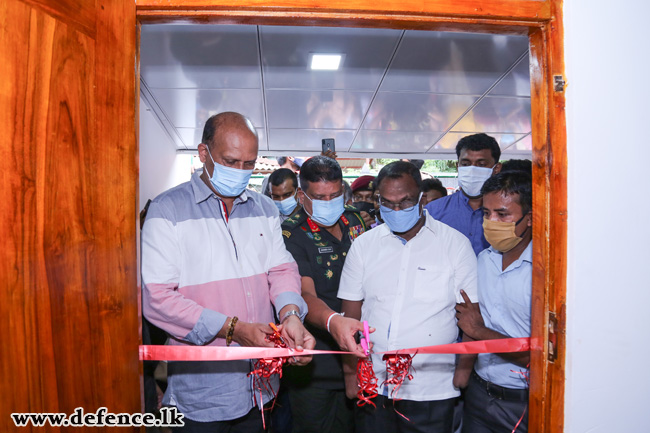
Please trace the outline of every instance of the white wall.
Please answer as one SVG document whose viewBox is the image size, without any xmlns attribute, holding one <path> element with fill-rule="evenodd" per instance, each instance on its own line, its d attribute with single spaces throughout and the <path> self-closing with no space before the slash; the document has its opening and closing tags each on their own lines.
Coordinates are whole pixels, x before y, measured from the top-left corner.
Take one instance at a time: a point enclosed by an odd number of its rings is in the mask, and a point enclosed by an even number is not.
<svg viewBox="0 0 650 433">
<path fill-rule="evenodd" d="M 594 1 L 568 0 L 564 2 L 566 75 L 567 79 L 568 202 L 567 361 L 566 380 L 565 431 L 572 433 L 650 432 L 650 309 L 650 232 L 649 228 L 650 206 L 647 190 L 650 184 L 650 166 L 648 162 L 650 113 L 650 60 L 646 29 L 650 3 L 644 0 Z"/>
<path fill-rule="evenodd" d="M 140 210 L 144 207 L 148 199 L 152 199 L 162 192 L 181 183 L 189 180 L 191 176 L 192 156 L 185 154 L 178 154 L 174 145 L 141 98 L 140 103 L 139 157 L 140 165 L 139 181 L 140 205 Z"/>
</svg>

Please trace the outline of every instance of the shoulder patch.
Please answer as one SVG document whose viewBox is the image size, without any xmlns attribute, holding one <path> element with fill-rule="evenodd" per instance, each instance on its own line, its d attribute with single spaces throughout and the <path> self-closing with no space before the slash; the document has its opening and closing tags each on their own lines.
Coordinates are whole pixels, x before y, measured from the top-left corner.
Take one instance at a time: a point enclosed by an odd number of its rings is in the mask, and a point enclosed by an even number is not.
<svg viewBox="0 0 650 433">
<path fill-rule="evenodd" d="M 283 236 L 286 236 L 284 237 L 289 238 L 291 236 L 291 232 L 288 230 L 283 230 L 282 232 Z"/>
</svg>

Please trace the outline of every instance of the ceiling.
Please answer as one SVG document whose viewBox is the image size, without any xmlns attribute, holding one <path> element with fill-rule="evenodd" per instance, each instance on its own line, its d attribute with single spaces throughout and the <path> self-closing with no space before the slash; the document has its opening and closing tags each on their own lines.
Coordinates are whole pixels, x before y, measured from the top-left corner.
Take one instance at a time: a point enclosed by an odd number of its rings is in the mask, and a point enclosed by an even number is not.
<svg viewBox="0 0 650 433">
<path fill-rule="evenodd" d="M 236 111 L 249 116 L 259 132 L 261 155 L 300 155 L 320 152 L 322 138 L 335 138 L 338 156 L 392 156 L 403 155 L 431 159 L 455 158 L 455 146 L 460 137 L 482 131 L 494 136 L 500 144 L 505 157 L 531 157 L 531 133 L 528 39 L 524 36 L 375 29 L 228 25 L 166 25 L 142 25 L 141 38 L 141 96 L 179 152 L 194 150 L 200 142 L 203 125 L 209 116 L 224 111 Z M 340 53 L 344 55 L 342 66 L 338 71 L 313 71 L 308 68 L 309 53 Z"/>
</svg>

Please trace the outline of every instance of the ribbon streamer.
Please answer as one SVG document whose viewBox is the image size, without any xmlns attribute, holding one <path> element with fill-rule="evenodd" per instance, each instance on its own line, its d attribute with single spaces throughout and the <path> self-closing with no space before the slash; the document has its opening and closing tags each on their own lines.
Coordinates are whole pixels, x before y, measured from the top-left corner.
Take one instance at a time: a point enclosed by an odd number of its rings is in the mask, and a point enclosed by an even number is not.
<svg viewBox="0 0 650 433">
<path fill-rule="evenodd" d="M 372 361 L 370 357 L 360 358 L 359 357 L 357 365 L 357 379 L 359 390 L 357 394 L 358 399 L 357 404 L 360 408 L 366 404 L 370 404 L 374 407 L 377 407 L 372 400 L 374 398 L 378 395 L 377 386 L 377 379 L 373 367 Z"/>
</svg>

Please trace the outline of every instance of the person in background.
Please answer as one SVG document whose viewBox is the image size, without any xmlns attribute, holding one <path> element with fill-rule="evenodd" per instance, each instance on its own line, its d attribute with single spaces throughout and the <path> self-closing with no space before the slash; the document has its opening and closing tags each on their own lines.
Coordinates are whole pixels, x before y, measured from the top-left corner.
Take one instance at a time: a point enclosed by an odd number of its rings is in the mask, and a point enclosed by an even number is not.
<svg viewBox="0 0 650 433">
<path fill-rule="evenodd" d="M 483 234 L 482 221 L 482 202 L 481 187 L 486 180 L 493 175 L 499 173 L 501 167 L 499 160 L 501 152 L 498 144 L 494 138 L 482 133 L 464 137 L 457 143 L 456 150 L 458 158 L 458 182 L 461 191 L 434 201 L 425 206 L 432 217 L 456 229 L 468 237 L 476 255 L 489 246 Z"/>
<path fill-rule="evenodd" d="M 343 301 L 345 316 L 367 321 L 377 331 L 370 336 L 376 352 L 407 348 L 454 343 L 458 336 L 454 307 L 462 300 L 460 292 L 464 289 L 472 299 L 476 299 L 476 257 L 467 238 L 452 228 L 431 218 L 423 208 L 420 171 L 409 162 L 395 161 L 382 168 L 376 180 L 384 224 L 360 236 L 350 249 L 343 271 L 338 294 Z M 461 393 L 454 386 L 456 356 L 452 354 L 417 354 L 413 359 L 412 380 L 405 379 L 398 391 L 395 386 L 382 383 L 387 379 L 385 364 L 381 355 L 371 355 L 380 393 L 374 400 L 376 408 L 367 405 L 359 408 L 357 432 L 451 432 L 455 399 Z M 354 373 L 355 364 L 346 363 L 346 391 L 351 399 L 358 391 Z M 472 366 L 461 362 L 469 374 Z"/>
<path fill-rule="evenodd" d="M 281 157 L 277 157 L 277 161 L 281 169 L 287 169 L 293 172 L 294 174 L 299 172 L 301 166 L 305 161 L 301 158 L 287 157 L 283 156 Z M 261 193 L 271 198 L 271 191 L 270 187 L 269 182 L 270 175 L 264 178 L 262 182 L 261 189 Z"/>
<path fill-rule="evenodd" d="M 448 191 L 442 184 L 441 180 L 433 178 L 435 179 L 422 179 L 421 191 L 423 192 L 424 205 L 425 205 L 433 201 L 448 195 Z"/>
<path fill-rule="evenodd" d="M 478 294 L 479 304 L 474 304 L 466 297 L 457 307 L 458 324 L 469 340 L 484 340 L 525 337 L 529 337 L 531 330 L 532 264 L 532 182 L 529 174 L 519 171 L 506 171 L 488 179 L 483 186 L 484 233 L 491 246 L 478 255 Z M 517 353 L 479 354 L 465 394 L 465 406 L 462 432 L 467 433 L 492 433 L 512 431 L 521 419 L 517 432 L 527 433 L 528 384 L 527 380 L 530 352 Z"/>
<path fill-rule="evenodd" d="M 296 174 L 291 170 L 285 168 L 281 168 L 273 172 L 269 177 L 270 196 L 280 213 L 280 221 L 283 222 L 292 215 L 298 212 L 301 208 L 297 202 L 297 198 L 298 183 Z"/>
<path fill-rule="evenodd" d="M 367 226 L 369 229 L 374 222 L 375 224 L 374 213 L 373 190 L 375 176 L 365 175 L 359 177 L 352 183 L 351 188 L 353 197 L 351 205 L 359 211 Z"/>
<path fill-rule="evenodd" d="M 347 181 L 343 180 L 344 190 L 344 203 L 347 207 L 348 206 L 352 205 L 353 197 L 352 191 L 350 185 Z"/>
<path fill-rule="evenodd" d="M 344 206 L 342 175 L 341 167 L 333 158 L 317 156 L 306 161 L 300 172 L 300 188 L 298 195 L 302 210 L 282 224 L 284 240 L 287 248 L 297 262 L 302 281 L 302 295 L 309 308 L 305 326 L 316 337 L 316 348 L 322 350 L 351 350 L 363 356 L 362 348 L 354 341 L 354 334 L 364 328 L 358 320 L 340 316 L 341 302 L 336 296 L 342 269 L 351 245 L 366 229 L 365 222 L 355 210 Z M 354 431 L 353 412 L 353 403 L 346 399 L 341 356 L 336 354 L 318 355 L 307 368 L 288 368 L 282 380 L 289 390 L 294 432 L 340 433 Z"/>
<path fill-rule="evenodd" d="M 411 163 L 416 166 L 417 169 L 418 167 L 418 170 L 421 170 L 423 166 L 425 161 L 420 159 L 402 159 L 402 161 L 406 161 Z"/>
<path fill-rule="evenodd" d="M 512 159 L 504 162 L 502 164 L 501 172 L 510 171 L 522 171 L 527 173 L 532 176 L 532 161 L 525 159 Z"/>
<path fill-rule="evenodd" d="M 298 350 L 314 348 L 315 341 L 301 323 L 308 310 L 300 293 L 300 279 L 296 263 L 283 245 L 277 209 L 269 199 L 246 189 L 258 154 L 258 136 L 250 120 L 239 113 L 225 112 L 210 117 L 206 122 L 198 152 L 204 167 L 193 174 L 191 180 L 162 193 L 150 203 L 142 233 L 143 315 L 153 324 L 170 334 L 169 344 L 184 346 L 227 346 L 274 347 L 266 337 L 274 332 L 270 326 L 275 308 L 282 335 L 289 346 Z M 202 361 L 168 363 L 168 385 L 163 400 L 164 406 L 175 406 L 184 416 L 185 426 L 176 430 L 186 432 L 221 431 L 244 432 L 264 432 L 260 409 L 275 396 L 279 381 L 273 378 L 270 389 L 257 391 L 251 375 L 252 364 L 249 360 L 216 362 Z M 306 364 L 312 357 L 296 356 L 295 363 Z"/>
</svg>

